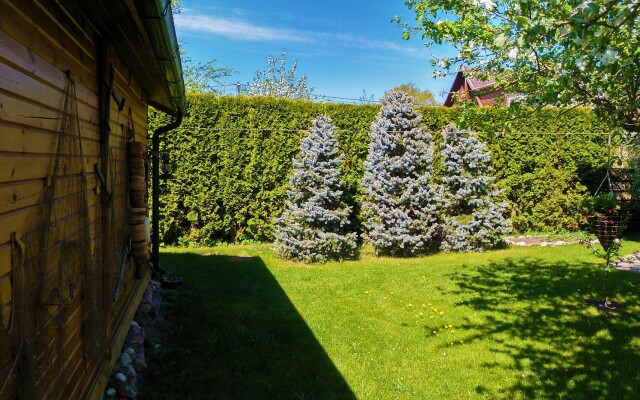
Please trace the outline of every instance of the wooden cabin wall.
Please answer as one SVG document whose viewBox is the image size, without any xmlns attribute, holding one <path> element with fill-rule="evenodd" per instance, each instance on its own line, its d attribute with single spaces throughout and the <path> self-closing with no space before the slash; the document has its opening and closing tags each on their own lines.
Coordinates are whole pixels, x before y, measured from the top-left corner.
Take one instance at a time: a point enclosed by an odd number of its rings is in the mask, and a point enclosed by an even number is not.
<svg viewBox="0 0 640 400">
<path fill-rule="evenodd" d="M 6 329 L 12 318 L 21 318 L 12 314 L 13 278 L 18 241 L 12 243 L 13 234 L 18 239 L 27 232 L 37 210 L 41 196 L 54 162 L 65 94 L 66 74 L 68 70 L 76 85 L 78 114 L 82 140 L 84 164 L 87 178 L 87 196 L 89 207 L 92 264 L 108 277 L 110 284 L 99 283 L 104 291 L 111 290 L 120 268 L 121 254 L 109 256 L 105 222 L 107 215 L 114 215 L 119 232 L 128 232 L 127 210 L 128 205 L 126 172 L 107 177 L 108 184 L 115 184 L 111 202 L 105 202 L 104 190 L 94 170 L 94 165 L 101 163 L 100 114 L 99 54 L 102 39 L 74 10 L 61 8 L 60 3 L 52 0 L 0 0 L 0 263 L 1 329 Z M 53 374 L 62 384 L 57 386 L 44 371 L 37 371 L 49 377 L 37 381 L 34 393 L 38 399 L 72 399 L 85 397 L 103 363 L 111 356 L 103 353 L 97 361 L 87 362 L 83 340 L 83 296 L 75 296 L 69 305 L 59 363 L 50 363 L 49 369 L 62 364 L 64 370 Z M 133 131 L 137 141 L 147 142 L 147 102 L 132 73 L 125 67 L 126 62 L 110 51 L 111 56 L 105 61 L 115 68 L 115 89 L 118 96 L 126 99 L 124 109 L 120 112 L 113 101 L 109 101 L 111 133 L 109 139 L 111 162 L 116 163 L 126 157 L 126 143 Z M 106 315 L 109 343 L 113 343 L 118 329 L 124 324 L 133 300 L 141 285 L 134 275 L 133 259 L 128 257 L 119 295 L 114 302 L 110 292 L 105 296 L 112 300 Z M 0 365 L 13 360 L 0 360 Z"/>
</svg>

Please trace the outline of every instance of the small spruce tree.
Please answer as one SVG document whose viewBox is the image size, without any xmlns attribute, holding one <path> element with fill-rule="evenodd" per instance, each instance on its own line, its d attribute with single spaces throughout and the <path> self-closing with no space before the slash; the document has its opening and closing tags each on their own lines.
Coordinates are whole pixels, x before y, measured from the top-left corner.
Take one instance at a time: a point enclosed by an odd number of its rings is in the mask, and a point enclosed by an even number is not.
<svg viewBox="0 0 640 400">
<path fill-rule="evenodd" d="M 340 168 L 342 157 L 339 153 L 339 145 L 335 135 L 335 127 L 328 116 L 323 116 L 313 121 L 308 134 L 301 140 L 300 154 L 293 159 L 293 174 L 289 181 L 290 188 L 287 192 L 288 199 L 286 208 L 281 217 L 275 220 L 275 242 L 279 253 L 284 257 L 309 262 L 322 262 L 332 259 L 341 259 L 353 257 L 357 246 L 357 233 L 348 233 L 351 209 L 343 200 L 342 182 L 340 180 Z"/>
<path fill-rule="evenodd" d="M 444 144 L 442 152 L 444 168 L 443 187 L 444 191 L 443 196 L 444 200 L 442 210 L 443 227 L 441 249 L 449 251 L 482 251 L 493 248 L 501 242 L 500 235 L 511 232 L 511 221 L 505 218 L 509 205 L 504 201 L 497 201 L 502 191 L 493 189 L 494 177 L 489 176 L 491 165 L 490 154 L 485 144 L 477 139 L 473 132 L 459 130 L 455 125 L 450 124 L 443 130 Z"/>
<path fill-rule="evenodd" d="M 413 108 L 411 97 L 407 93 L 400 91 L 389 91 L 382 100 L 382 107 L 371 126 L 369 151 L 364 166 L 362 209 L 362 217 L 367 241 L 375 247 L 377 253 L 398 256 L 416 255 L 427 251 L 437 230 L 436 208 L 440 198 L 440 191 L 438 187 L 431 184 L 433 148 L 430 134 L 420 127 L 420 117 Z"/>
</svg>

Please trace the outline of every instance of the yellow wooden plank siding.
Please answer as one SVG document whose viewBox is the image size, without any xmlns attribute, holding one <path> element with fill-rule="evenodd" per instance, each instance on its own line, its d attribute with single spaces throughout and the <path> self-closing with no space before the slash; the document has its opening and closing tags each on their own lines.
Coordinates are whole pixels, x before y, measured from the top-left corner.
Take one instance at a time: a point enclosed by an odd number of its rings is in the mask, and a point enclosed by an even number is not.
<svg viewBox="0 0 640 400">
<path fill-rule="evenodd" d="M 94 170 L 96 165 L 101 166 L 100 115 L 98 56 L 101 39 L 91 25 L 60 5 L 65 3 L 52 0 L 0 0 L 0 300 L 0 320 L 6 324 L 10 321 L 12 310 L 13 280 L 12 259 L 15 255 L 11 239 L 14 234 L 19 238 L 28 232 L 40 203 L 41 197 L 55 160 L 68 72 L 75 83 L 84 168 L 86 175 L 90 241 L 93 264 L 101 273 L 117 276 L 122 258 L 122 250 L 106 260 L 103 251 L 108 234 L 104 219 L 112 214 L 118 233 L 128 232 L 128 206 L 126 163 L 126 143 L 132 130 L 137 141 L 147 143 L 147 97 L 137 82 L 135 74 L 126 68 L 126 60 L 121 60 L 114 54 L 107 62 L 115 68 L 114 89 L 118 96 L 125 99 L 125 108 L 120 112 L 114 102 L 110 100 L 110 142 L 111 166 L 118 169 L 118 174 L 105 177 L 115 194 L 109 202 L 104 202 L 104 190 Z M 115 357 L 113 348 L 93 362 L 86 357 L 84 297 L 79 291 L 69 302 L 65 311 L 67 318 L 62 327 L 56 316 L 61 310 L 56 306 L 48 306 L 51 317 L 40 327 L 43 340 L 49 344 L 39 357 L 48 367 L 39 372 L 45 378 L 36 380 L 34 392 L 39 399 L 72 399 L 83 398 L 100 386 L 94 383 L 99 377 L 104 381 L 105 368 Z M 121 345 L 128 325 L 141 297 L 144 282 L 135 278 L 135 266 L 130 256 L 126 264 L 118 299 L 110 303 L 106 336 L 110 345 Z M 51 259 L 74 258 L 64 253 L 62 246 L 54 244 L 46 253 Z M 45 273 L 45 290 L 50 284 L 50 279 L 60 273 L 57 262 Z M 54 223 L 70 217 L 64 210 L 56 214 Z M 76 193 L 57 193 L 58 197 L 71 196 Z M 77 175 L 59 179 L 80 179 Z M 6 361 L 0 359 L 0 368 Z M 105 293 L 110 300 L 112 293 Z"/>
</svg>

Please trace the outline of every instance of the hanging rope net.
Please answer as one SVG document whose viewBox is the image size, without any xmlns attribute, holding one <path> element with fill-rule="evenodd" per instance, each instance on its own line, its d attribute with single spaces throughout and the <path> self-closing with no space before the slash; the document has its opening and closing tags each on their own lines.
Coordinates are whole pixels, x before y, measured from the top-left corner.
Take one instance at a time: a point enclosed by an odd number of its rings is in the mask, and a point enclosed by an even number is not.
<svg viewBox="0 0 640 400">
<path fill-rule="evenodd" d="M 128 254 L 129 231 L 122 227 L 127 227 L 129 223 L 126 211 L 128 207 L 128 173 L 127 143 L 131 134 L 131 128 L 115 138 L 114 146 L 110 150 L 110 159 L 109 164 L 111 197 L 109 207 L 105 208 L 108 215 L 107 229 L 109 237 L 105 242 L 111 244 L 106 254 L 108 258 L 106 264 L 107 270 L 104 275 L 107 279 L 107 288 L 105 292 L 105 301 L 110 305 L 116 300 L 119 294 L 118 282 L 121 282 L 123 270 L 121 268 L 123 260 Z"/>
<path fill-rule="evenodd" d="M 46 180 L 42 194 L 27 232 L 22 237 L 13 239 L 13 274 L 12 325 L 0 335 L 0 354 L 9 356 L 10 364 L 0 372 L 0 398 L 12 397 L 28 399 L 37 398 L 36 390 L 46 390 L 49 397 L 59 398 L 77 363 L 67 363 L 69 355 L 64 352 L 65 341 L 77 328 L 82 336 L 85 368 L 103 349 L 106 342 L 104 325 L 101 276 L 93 261 L 87 180 L 74 82 L 68 77 L 65 89 L 60 131 L 57 135 L 57 147 L 51 171 Z M 8 352 L 5 343 L 10 343 Z"/>
</svg>

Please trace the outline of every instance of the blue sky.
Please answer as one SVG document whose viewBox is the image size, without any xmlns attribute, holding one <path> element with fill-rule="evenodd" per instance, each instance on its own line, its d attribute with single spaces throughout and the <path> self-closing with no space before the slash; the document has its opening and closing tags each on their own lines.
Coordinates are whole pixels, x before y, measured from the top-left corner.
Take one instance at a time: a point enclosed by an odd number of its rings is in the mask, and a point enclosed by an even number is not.
<svg viewBox="0 0 640 400">
<path fill-rule="evenodd" d="M 268 53 L 279 58 L 281 51 L 285 51 L 288 68 L 296 58 L 298 62 L 297 76 L 305 75 L 315 94 L 356 99 L 362 96 L 363 90 L 379 99 L 385 91 L 403 83 L 413 82 L 421 89 L 429 89 L 440 103 L 445 99 L 439 93 L 448 90 L 454 77 L 439 79 L 432 78 L 433 69 L 430 64 L 431 54 L 443 55 L 444 48 L 425 48 L 418 36 L 406 41 L 402 39 L 402 30 L 389 20 L 398 14 L 411 23 L 415 14 L 404 6 L 404 0 L 328 0 L 322 1 L 296 0 L 242 0 L 228 1 L 182 0 L 182 14 L 175 16 L 177 34 L 188 54 L 195 61 L 205 62 L 213 58 L 218 60 L 217 65 L 236 69 L 239 73 L 223 81 L 230 83 L 251 81 L 257 69 L 266 69 Z"/>
</svg>

